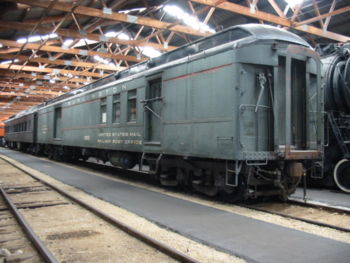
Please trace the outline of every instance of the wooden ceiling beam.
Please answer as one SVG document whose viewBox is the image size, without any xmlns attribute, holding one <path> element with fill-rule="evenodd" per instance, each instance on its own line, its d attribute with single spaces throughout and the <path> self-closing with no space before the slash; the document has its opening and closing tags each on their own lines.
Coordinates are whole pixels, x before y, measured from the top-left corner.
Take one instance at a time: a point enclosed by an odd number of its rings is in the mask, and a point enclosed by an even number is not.
<svg viewBox="0 0 350 263">
<path fill-rule="evenodd" d="M 285 18 L 281 17 L 265 12 L 257 10 L 256 9 L 255 13 L 250 12 L 250 8 L 245 6 L 240 5 L 232 2 L 225 1 L 219 4 L 216 4 L 217 0 L 190 0 L 193 2 L 222 9 L 234 13 L 239 14 L 257 19 L 259 19 L 273 23 L 281 26 L 288 27 L 307 33 L 311 34 L 330 39 L 341 42 L 345 42 L 350 41 L 350 37 L 339 34 L 333 32 L 325 31 L 319 28 L 312 26 L 308 25 L 296 26 L 289 20 Z"/>
<path fill-rule="evenodd" d="M 30 62 L 43 63 L 57 65 L 68 66 L 72 66 L 90 68 L 94 68 L 112 71 L 119 71 L 125 69 L 125 67 L 109 65 L 105 64 L 92 63 L 88 62 L 83 62 L 75 60 L 62 60 L 53 58 L 47 59 L 49 58 L 36 57 L 30 58 Z M 13 59 L 13 56 L 11 55 L 4 54 L 0 54 L 0 58 L 9 60 Z M 18 55 L 15 57 L 20 61 L 26 61 L 28 58 L 28 56 Z"/>
<path fill-rule="evenodd" d="M 0 83 L 6 83 L 21 86 L 21 85 L 32 86 L 32 85 L 37 86 L 42 86 L 46 87 L 50 86 L 51 90 L 52 85 L 55 88 L 62 88 L 65 86 L 74 89 L 80 87 L 81 87 L 81 85 L 69 83 L 64 83 L 58 82 L 54 84 L 49 82 L 50 81 L 38 81 L 18 80 L 13 79 L 13 80 L 5 80 L 6 76 L 3 80 L 0 76 Z"/>
<path fill-rule="evenodd" d="M 3 97 L 29 97 L 44 98 L 46 99 L 54 97 L 55 96 L 62 95 L 62 93 L 55 92 L 51 92 L 51 94 L 48 94 L 43 96 L 43 94 L 42 93 L 33 91 L 33 94 L 29 93 L 25 93 L 7 92 L 1 92 L 0 90 L 0 98 Z M 51 95 L 51 97 L 49 96 Z"/>
<path fill-rule="evenodd" d="M 294 24 L 297 26 L 299 26 L 309 24 L 323 19 L 329 17 L 333 16 L 350 11 L 350 6 L 346 6 L 342 8 L 340 8 L 331 12 L 328 12 L 324 14 L 320 15 L 317 16 L 306 20 L 301 21 L 297 23 Z"/>
<path fill-rule="evenodd" d="M 20 101 L 18 102 L 11 102 L 13 103 L 7 102 L 0 102 L 0 107 L 7 106 L 14 107 L 12 108 L 19 109 L 25 109 L 32 106 L 39 104 L 40 102 L 35 101 L 31 102 Z"/>
<path fill-rule="evenodd" d="M 34 72 L 39 72 L 52 73 L 56 75 L 61 74 L 59 75 L 66 74 L 70 74 L 74 76 L 83 76 L 87 77 L 100 78 L 108 76 L 110 74 L 101 74 L 92 72 L 84 71 L 71 70 L 54 68 L 44 68 L 31 66 L 27 66 L 12 64 L 9 69 L 9 64 L 0 64 L 0 69 L 9 70 L 18 70 Z"/>
<path fill-rule="evenodd" d="M 176 24 L 171 23 L 145 17 L 125 14 L 121 13 L 113 12 L 112 9 L 102 10 L 95 8 L 84 6 L 79 6 L 74 9 L 74 14 L 87 15 L 87 16 L 100 18 L 119 21 L 122 22 L 141 25 L 164 30 L 174 31 L 187 34 L 199 36 L 206 36 L 211 34 L 209 33 L 204 33 L 187 26 Z M 35 0 L 9 0 L 9 1 L 26 4 L 37 7 L 48 8 L 51 2 L 43 2 Z M 74 5 L 66 3 L 58 3 L 53 6 L 52 9 L 55 10 L 67 12 L 70 12 Z"/>
<path fill-rule="evenodd" d="M 15 103 L 17 104 L 13 103 L 0 103 L 0 108 L 3 107 L 9 107 L 9 109 L 23 110 L 28 108 L 39 103 L 36 103 L 38 102 L 30 104 L 24 105 L 23 105 L 20 103 Z"/>
<path fill-rule="evenodd" d="M 55 16 L 48 16 L 42 19 L 41 18 L 37 19 L 25 19 L 23 22 L 27 24 L 36 24 L 40 22 L 41 25 L 46 24 L 57 23 L 61 21 L 65 16 L 59 15 Z M 81 15 L 77 15 L 77 18 L 85 18 L 89 16 Z M 64 20 L 67 21 L 72 20 L 72 17 L 68 17 Z"/>
<path fill-rule="evenodd" d="M 0 76 L 1 76 L 12 79 L 12 78 L 17 79 L 27 79 L 34 80 L 36 79 L 41 80 L 49 80 L 54 77 L 46 75 L 34 73 L 30 74 L 23 73 L 19 73 L 17 74 L 6 71 L 0 70 Z M 55 77 L 56 82 L 57 81 L 60 81 L 76 83 L 81 83 L 90 82 L 88 79 L 84 78 L 73 78 L 62 76 L 59 76 Z"/>
<path fill-rule="evenodd" d="M 10 64 L 0 64 L 0 69 L 9 70 L 17 70 L 33 72 L 38 72 L 53 73 L 57 75 L 60 74 L 60 75 L 65 74 L 71 74 L 75 76 L 83 76 L 99 78 L 109 75 L 110 74 L 101 74 L 92 72 L 84 71 L 67 70 L 63 69 L 51 68 L 45 68 L 30 66 L 25 66 L 13 64 L 8 69 L 9 65 Z"/>
<path fill-rule="evenodd" d="M 8 54 L 17 52 L 21 49 L 19 48 L 9 48 L 5 49 L 2 49 L 0 50 L 0 54 Z M 13 59 L 13 56 L 12 57 Z"/>
<path fill-rule="evenodd" d="M 27 89 L 21 91 L 19 90 L 4 90 L 0 92 L 6 93 L 10 93 L 15 95 L 16 96 L 32 95 L 41 95 L 45 96 L 47 95 L 58 96 L 64 94 L 64 92 L 44 90 L 33 90 L 28 87 Z M 4 86 L 0 84 L 0 87 L 2 87 Z"/>
<path fill-rule="evenodd" d="M 64 90 L 61 86 L 60 88 L 53 86 L 55 85 L 49 86 L 30 85 L 22 85 L 22 86 L 15 84 L 8 83 L 4 83 L 0 82 L 0 88 L 10 89 L 7 91 L 12 91 L 29 90 L 42 91 L 44 92 L 49 91 L 60 92 L 60 91 L 64 92 Z"/>
<path fill-rule="evenodd" d="M 96 55 L 105 58 L 107 58 L 125 60 L 133 62 L 140 62 L 146 60 L 144 59 L 139 59 L 133 56 L 129 56 L 116 54 L 104 53 L 105 52 L 92 51 L 84 49 L 69 48 L 69 49 L 64 48 L 55 46 L 43 45 L 31 43 L 27 43 L 24 48 L 24 49 L 37 50 L 51 52 L 61 53 L 77 55 L 86 56 L 94 56 Z M 6 46 L 20 48 L 22 47 L 22 44 L 18 43 L 15 41 L 10 40 L 0 39 L 0 43 Z"/>
<path fill-rule="evenodd" d="M 175 46 L 171 46 L 165 47 L 162 45 L 152 42 L 144 42 L 132 40 L 125 40 L 116 38 L 108 37 L 102 35 L 91 33 L 84 32 L 84 31 L 80 32 L 68 29 L 58 29 L 54 32 L 61 36 L 72 38 L 84 39 L 85 38 L 93 41 L 111 43 L 121 45 L 141 46 L 146 47 L 153 47 L 153 48 L 165 51 L 170 51 L 176 48 Z M 32 25 L 20 22 L 0 21 L 0 28 L 4 28 L 9 29 L 31 31 L 32 29 Z M 55 28 L 51 28 L 42 26 L 38 26 L 35 31 L 44 34 L 50 34 Z"/>
<path fill-rule="evenodd" d="M 268 0 L 268 1 L 275 11 L 280 17 L 286 18 L 286 17 L 283 12 L 280 8 L 275 1 L 276 0 Z"/>
<path fill-rule="evenodd" d="M 321 14 L 319 10 L 319 8 L 316 0 L 312 0 L 312 2 L 315 12 L 317 15 L 318 16 L 322 15 Z M 324 27 L 324 24 L 322 19 L 321 19 L 317 22 L 319 22 L 320 26 L 323 30 Z"/>
<path fill-rule="evenodd" d="M 9 117 L 15 114 L 16 114 L 22 110 L 15 111 L 11 111 L 5 110 L 4 111 L 0 111 L 0 115 L 1 117 L 5 116 Z M 2 120 L 4 120 L 3 117 Z"/>
</svg>

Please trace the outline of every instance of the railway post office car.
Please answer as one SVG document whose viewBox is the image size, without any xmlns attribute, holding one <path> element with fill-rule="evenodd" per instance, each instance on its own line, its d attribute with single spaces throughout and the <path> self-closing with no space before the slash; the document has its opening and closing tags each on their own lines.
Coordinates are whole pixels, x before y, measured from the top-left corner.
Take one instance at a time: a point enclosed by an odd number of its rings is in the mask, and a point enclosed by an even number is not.
<svg viewBox="0 0 350 263">
<path fill-rule="evenodd" d="M 35 111 L 37 115 L 37 136 L 36 151 L 43 151 L 53 158 L 86 158 L 94 156 L 124 168 L 130 168 L 138 164 L 141 170 L 148 163 L 148 173 L 155 175 L 163 185 L 188 185 L 196 190 L 209 195 L 221 194 L 230 200 L 267 195 L 287 196 L 293 191 L 305 168 L 321 158 L 322 152 L 323 125 L 322 121 L 323 97 L 320 82 L 321 65 L 318 56 L 303 39 L 289 32 L 268 26 L 249 24 L 230 28 L 177 49 L 152 60 L 135 65 L 128 69 L 84 87 L 79 94 L 67 94 L 47 103 Z M 10 127 L 16 117 L 5 123 Z"/>
</svg>

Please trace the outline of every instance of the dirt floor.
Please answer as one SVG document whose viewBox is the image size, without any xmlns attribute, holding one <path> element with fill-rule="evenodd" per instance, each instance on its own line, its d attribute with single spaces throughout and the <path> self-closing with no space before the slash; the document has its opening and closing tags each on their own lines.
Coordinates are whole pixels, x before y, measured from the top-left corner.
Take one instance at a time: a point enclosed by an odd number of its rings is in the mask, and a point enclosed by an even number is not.
<svg viewBox="0 0 350 263">
<path fill-rule="evenodd" d="M 105 222 L 83 209 L 73 204 L 51 191 L 31 193 L 23 193 L 12 196 L 17 202 L 31 204 L 38 202 L 42 204 L 47 204 L 57 202 L 62 204 L 33 209 L 21 209 L 24 215 L 41 239 L 45 241 L 48 247 L 61 262 L 173 262 L 174 260 L 145 245 Z M 89 195 L 75 188 L 63 184 L 47 176 L 16 162 L 16 164 L 33 173 L 37 176 L 64 189 L 79 198 L 89 202 L 89 204 L 97 207 L 101 210 L 146 234 L 177 249 L 201 262 L 223 262 L 244 262 L 243 260 L 206 246 L 160 227 L 134 214 Z M 17 173 L 15 168 L 6 166 L 3 161 L 0 161 L 0 170 L 5 171 L 0 174 L 0 184 L 27 185 L 33 184 L 34 180 L 22 173 Z"/>
<path fill-rule="evenodd" d="M 277 204 L 264 203 L 256 206 L 262 208 L 270 210 L 268 211 L 278 212 L 289 215 L 297 217 L 301 217 L 305 219 L 312 220 L 327 224 L 345 228 L 350 228 L 350 215 L 346 213 L 332 212 L 328 211 L 321 208 L 303 207 L 304 206 L 286 204 L 280 203 L 282 204 Z M 350 202 L 350 196 L 349 199 Z"/>
</svg>

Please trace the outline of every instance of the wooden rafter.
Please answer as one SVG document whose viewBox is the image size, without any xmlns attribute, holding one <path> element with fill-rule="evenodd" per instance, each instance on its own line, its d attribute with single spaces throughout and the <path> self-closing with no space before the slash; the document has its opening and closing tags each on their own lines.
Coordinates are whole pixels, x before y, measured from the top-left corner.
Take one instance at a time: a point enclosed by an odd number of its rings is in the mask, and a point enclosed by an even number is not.
<svg viewBox="0 0 350 263">
<path fill-rule="evenodd" d="M 63 87 L 73 89 L 80 87 L 81 85 L 76 84 L 68 83 L 57 82 L 53 84 L 48 81 L 42 81 L 36 80 L 38 81 L 19 80 L 18 79 L 6 80 L 6 77 L 1 77 L 0 80 L 0 85 L 3 84 L 9 84 L 20 87 L 24 85 L 27 86 L 38 86 L 38 87 L 42 86 L 46 88 L 47 90 L 48 86 L 50 89 L 62 89 Z"/>
<path fill-rule="evenodd" d="M 32 74 L 22 73 L 18 73 L 16 76 L 14 73 L 2 70 L 0 70 L 0 76 L 2 76 L 4 78 L 24 79 L 35 80 L 35 79 L 42 80 L 49 80 L 54 77 L 52 76 L 35 73 L 33 72 Z M 58 81 L 70 82 L 75 83 L 86 83 L 91 82 L 86 78 L 80 78 L 82 77 L 76 78 L 77 77 L 71 78 L 63 76 L 55 76 L 55 80 Z"/>
<path fill-rule="evenodd" d="M 30 61 L 33 62 L 50 64 L 57 65 L 68 66 L 72 66 L 90 68 L 95 68 L 104 70 L 115 71 L 119 71 L 125 69 L 125 67 L 117 66 L 110 65 L 85 62 L 74 60 L 63 60 L 52 58 L 33 57 Z M 13 56 L 4 54 L 0 54 L 0 58 L 9 60 L 13 58 Z M 19 55 L 15 58 L 20 61 L 24 61 L 29 57 L 23 55 Z"/>
<path fill-rule="evenodd" d="M 24 96 L 23 94 L 29 95 L 27 94 L 42 95 L 50 95 L 55 96 L 62 95 L 63 93 L 63 91 L 55 91 L 45 90 L 39 89 L 41 90 L 33 89 L 32 89 L 28 86 L 20 90 L 19 88 L 18 90 L 12 89 L 3 90 L 0 92 L 5 92 L 13 94 L 17 96 Z M 5 88 L 8 88 L 4 85 L 1 85 L 0 83 L 0 88 L 5 86 Z"/>
<path fill-rule="evenodd" d="M 275 11 L 280 17 L 286 18 L 285 14 L 283 12 L 280 8 L 275 1 L 276 0 L 268 0 L 268 1 Z"/>
<path fill-rule="evenodd" d="M 318 5 L 316 0 L 312 0 L 313 5 L 315 12 L 317 15 L 318 16 L 320 16 L 321 15 L 319 9 Z M 322 29 L 323 27 L 324 29 L 324 24 L 322 18 L 321 20 L 320 18 L 319 23 Z"/>
<path fill-rule="evenodd" d="M 36 24 L 40 22 L 41 25 L 46 24 L 57 23 L 61 21 L 64 17 L 65 16 L 60 15 L 56 15 L 58 16 L 49 16 L 44 18 L 40 20 L 41 19 L 25 19 L 23 22 L 27 24 Z M 77 16 L 80 18 L 85 18 L 89 16 L 79 15 Z M 71 17 L 67 17 L 66 20 L 67 21 L 72 19 Z"/>
<path fill-rule="evenodd" d="M 63 93 L 55 92 L 51 92 L 51 94 L 43 94 L 40 92 L 33 91 L 32 93 L 27 93 L 9 92 L 1 92 L 0 90 L 0 97 L 35 97 L 40 98 L 40 97 L 44 98 L 48 98 L 48 96 L 56 96 L 61 94 Z"/>
<path fill-rule="evenodd" d="M 0 88 L 3 88 L 2 92 L 3 91 L 19 91 L 28 89 L 29 90 L 41 91 L 46 92 L 51 91 L 58 92 L 62 92 L 65 90 L 61 87 L 58 87 L 55 85 L 42 86 L 38 85 L 27 85 L 29 84 L 24 85 L 20 85 L 12 83 L 6 83 L 0 82 Z M 48 93 L 46 94 L 50 94 L 52 93 Z"/>
<path fill-rule="evenodd" d="M 329 24 L 332 16 L 328 16 L 325 21 L 323 29 L 326 30 L 327 30 Z M 332 13 L 334 11 L 336 4 L 336 0 L 333 0 L 333 1 L 330 8 L 329 13 Z"/>
<path fill-rule="evenodd" d="M 349 12 L 350 10 L 350 6 L 345 6 L 347 7 L 340 8 L 336 10 L 328 12 L 324 14 L 320 15 L 317 16 L 300 22 L 296 23 L 296 26 L 299 26 L 312 23 L 318 21 L 319 21 L 325 18 L 337 15 L 342 13 Z"/>
<path fill-rule="evenodd" d="M 145 17 L 131 15 L 120 13 L 113 12 L 110 10 L 102 10 L 95 8 L 84 6 L 78 6 L 74 11 L 75 14 L 86 15 L 88 16 L 118 21 L 128 23 L 142 25 L 150 27 L 164 30 L 168 30 L 192 35 L 201 36 L 206 36 L 211 34 L 209 33 L 204 33 L 198 30 L 196 30 L 190 27 L 171 23 Z M 46 2 L 42 2 L 35 0 L 9 0 L 9 1 L 21 3 L 44 8 L 48 8 L 50 3 Z M 69 12 L 72 8 L 72 4 L 61 3 L 53 5 L 52 9 L 55 10 Z"/>
<path fill-rule="evenodd" d="M 350 37 L 339 34 L 333 32 L 325 31 L 321 29 L 314 26 L 298 26 L 294 25 L 291 21 L 285 18 L 281 17 L 265 12 L 257 10 L 254 14 L 250 12 L 250 8 L 231 2 L 225 1 L 219 4 L 216 4 L 217 0 L 190 0 L 193 2 L 199 3 L 201 4 L 215 7 L 232 12 L 257 19 L 259 19 L 273 23 L 279 25 L 292 28 L 300 31 L 315 35 L 334 40 L 341 42 L 345 42 L 350 41 Z"/>
<path fill-rule="evenodd" d="M 148 42 L 144 42 L 132 40 L 125 40 L 111 37 L 107 37 L 102 35 L 90 33 L 80 30 L 80 32 L 68 29 L 57 29 L 55 33 L 58 35 L 71 38 L 86 39 L 95 41 L 100 42 L 110 43 L 122 45 L 139 46 L 148 47 L 152 47 L 159 50 L 168 51 L 172 50 L 176 48 L 175 46 L 169 46 L 165 47 L 156 43 Z M 0 21 L 0 28 L 12 29 L 19 30 L 24 30 L 28 31 L 32 29 L 32 25 L 24 23 L 18 22 Z M 35 31 L 42 34 L 48 34 L 52 32 L 53 28 L 49 27 L 39 26 Z"/>
<path fill-rule="evenodd" d="M 25 66 L 13 64 L 10 67 L 10 69 L 8 69 L 9 64 L 0 64 L 0 69 L 13 70 L 19 70 L 33 72 L 38 72 L 53 73 L 57 75 L 60 74 L 70 74 L 74 76 L 83 76 L 99 78 L 103 77 L 109 75 L 107 74 L 103 74 L 90 72 L 84 71 L 78 71 L 61 69 L 51 68 L 45 68 L 30 66 Z"/>
<path fill-rule="evenodd" d="M 25 107 L 37 104 L 38 103 L 40 102 L 36 101 L 26 100 L 28 101 L 24 101 L 20 102 L 16 101 L 12 102 L 12 104 L 15 104 L 19 106 L 19 107 L 21 106 Z M 6 106 L 9 102 L 10 101 L 2 101 L 4 102 L 0 102 L 0 106 L 3 107 L 1 106 Z"/>
<path fill-rule="evenodd" d="M 101 52 L 95 51 L 91 51 L 84 49 L 80 49 L 70 48 L 68 49 L 60 47 L 45 45 L 41 47 L 40 46 L 39 44 L 28 43 L 24 48 L 26 49 L 35 50 L 40 48 L 41 51 L 43 51 L 61 53 L 77 55 L 88 56 L 94 56 L 96 55 L 104 58 L 108 58 L 125 60 L 135 62 L 140 62 L 146 60 L 144 59 L 138 59 L 137 57 L 131 56 L 127 56 L 116 54 L 112 54 Z M 19 47 L 23 46 L 21 44 L 11 40 L 0 39 L 0 43 L 4 45 L 4 46 L 15 47 Z"/>
</svg>

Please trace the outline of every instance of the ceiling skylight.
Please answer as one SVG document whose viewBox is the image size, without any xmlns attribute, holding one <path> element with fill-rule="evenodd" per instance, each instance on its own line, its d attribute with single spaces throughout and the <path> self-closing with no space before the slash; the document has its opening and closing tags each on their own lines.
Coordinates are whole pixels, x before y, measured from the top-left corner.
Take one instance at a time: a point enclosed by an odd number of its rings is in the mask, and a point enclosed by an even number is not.
<svg viewBox="0 0 350 263">
<path fill-rule="evenodd" d="M 19 43 L 23 44 L 27 42 L 36 42 L 49 39 L 53 39 L 57 38 L 57 34 L 56 33 L 52 33 L 50 34 L 42 35 L 38 35 L 30 36 L 27 38 L 21 38 L 17 40 L 17 43 Z"/>
<path fill-rule="evenodd" d="M 283 0 L 291 7 L 293 7 L 302 3 L 304 1 L 302 0 Z"/>
<path fill-rule="evenodd" d="M 144 11 L 145 10 L 147 9 L 145 8 L 132 8 L 134 9 L 122 10 L 117 13 L 122 13 L 127 14 L 131 12 L 137 12 L 135 11 L 139 12 L 139 13 Z"/>
<path fill-rule="evenodd" d="M 187 13 L 177 6 L 175 5 L 164 5 L 163 10 L 168 14 L 183 22 L 185 24 L 197 30 L 202 32 L 206 32 L 215 33 L 216 31 L 207 25 L 199 21 L 197 17 L 194 16 Z"/>
<path fill-rule="evenodd" d="M 148 56 L 146 57 L 152 58 L 160 56 L 162 53 L 159 51 L 151 47 L 140 47 L 140 49 L 143 55 Z"/>
<path fill-rule="evenodd" d="M 98 42 L 96 41 L 87 39 L 83 38 L 85 39 L 80 39 L 77 43 L 72 46 L 73 48 L 76 47 L 86 46 L 86 44 L 94 44 Z M 66 39 L 62 45 L 63 48 L 69 48 L 72 43 L 73 43 L 73 39 Z"/>
<path fill-rule="evenodd" d="M 15 63 L 19 61 L 20 60 L 17 59 L 13 60 L 7 60 L 0 62 L 0 64 L 6 64 Z"/>
<path fill-rule="evenodd" d="M 99 56 L 95 55 L 93 58 L 97 61 L 104 64 L 112 66 L 116 66 L 115 65 L 112 61 L 111 63 L 110 61 Z"/>
</svg>

